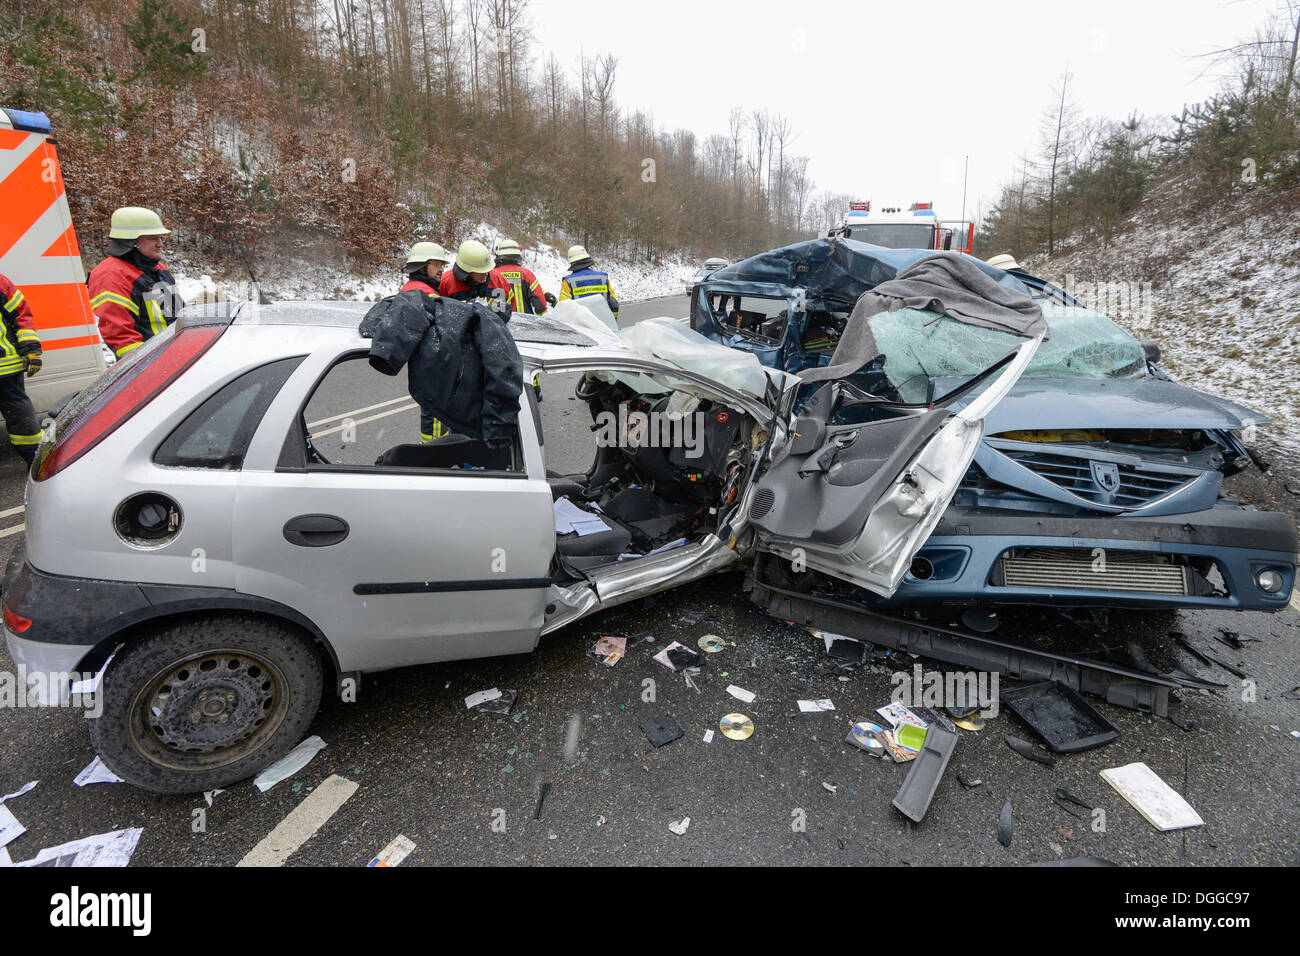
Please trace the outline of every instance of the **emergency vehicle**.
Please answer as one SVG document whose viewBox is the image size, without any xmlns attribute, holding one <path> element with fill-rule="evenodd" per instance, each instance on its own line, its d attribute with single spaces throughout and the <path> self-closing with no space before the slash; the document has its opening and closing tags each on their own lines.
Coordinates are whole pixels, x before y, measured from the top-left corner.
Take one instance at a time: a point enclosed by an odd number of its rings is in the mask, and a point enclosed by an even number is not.
<svg viewBox="0 0 1300 956">
<path fill-rule="evenodd" d="M 960 251 L 972 255 L 975 227 L 972 221 L 939 220 L 931 202 L 914 202 L 906 211 L 899 207 L 886 207 L 873 212 L 869 201 L 850 203 L 850 209 L 843 226 L 828 232 L 828 238 L 837 235 L 888 248 L 927 249 Z"/>
<path fill-rule="evenodd" d="M 38 375 L 26 379 L 26 389 L 38 412 L 44 412 L 61 399 L 81 389 L 98 377 L 107 367 L 95 317 L 91 309 L 85 275 L 71 218 L 50 121 L 43 113 L 0 108 L 0 272 L 8 276 L 24 294 L 31 307 L 42 347 L 43 367 Z"/>
</svg>

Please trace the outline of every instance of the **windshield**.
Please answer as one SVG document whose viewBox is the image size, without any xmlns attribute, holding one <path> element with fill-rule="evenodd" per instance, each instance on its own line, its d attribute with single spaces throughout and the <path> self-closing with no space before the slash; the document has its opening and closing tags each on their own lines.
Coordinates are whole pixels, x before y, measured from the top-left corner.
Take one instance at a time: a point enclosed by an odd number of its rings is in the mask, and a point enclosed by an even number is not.
<svg viewBox="0 0 1300 956">
<path fill-rule="evenodd" d="M 921 403 L 937 394 L 932 384 L 939 379 L 963 380 L 972 377 L 1024 341 L 1017 336 L 964 323 L 932 312 L 905 309 L 877 314 L 868 320 L 880 353 L 885 356 L 884 371 L 889 383 L 898 390 L 903 401 Z M 1092 310 L 1062 306 L 1046 300 L 1041 302 L 1051 337 L 1042 343 L 1023 377 L 1086 378 L 1125 378 L 1146 375 L 1146 363 L 1141 343 L 1106 317 Z M 938 391 L 948 391 L 955 383 L 946 381 Z"/>
<path fill-rule="evenodd" d="M 933 225 L 917 224 L 871 224 L 850 227 L 849 237 L 855 240 L 894 249 L 932 249 L 934 245 L 934 229 Z"/>
</svg>

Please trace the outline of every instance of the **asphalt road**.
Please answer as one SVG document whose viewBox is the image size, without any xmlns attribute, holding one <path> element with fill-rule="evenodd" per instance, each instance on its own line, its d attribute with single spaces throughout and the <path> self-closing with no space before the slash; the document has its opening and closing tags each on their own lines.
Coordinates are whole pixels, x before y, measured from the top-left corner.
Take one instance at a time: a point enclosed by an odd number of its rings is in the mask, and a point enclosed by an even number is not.
<svg viewBox="0 0 1300 956">
<path fill-rule="evenodd" d="M 288 865 L 363 865 L 400 833 L 416 844 L 406 864 L 1015 864 L 1093 855 L 1121 864 L 1297 865 L 1300 806 L 1294 787 L 1300 763 L 1300 701 L 1281 696 L 1300 684 L 1300 616 L 1292 607 L 1279 614 L 1184 613 L 1152 620 L 1121 614 L 1094 641 L 1121 646 L 1135 641 L 1151 659 L 1178 661 L 1230 685 L 1224 692 L 1179 692 L 1173 712 L 1198 723 L 1196 730 L 1091 700 L 1122 732 L 1116 743 L 1059 759 L 1051 770 L 1008 749 L 1003 736 L 1034 737 L 1018 718 L 1004 711 L 977 732 L 961 731 L 957 750 L 922 825 L 910 825 L 889 805 L 908 771 L 844 744 L 847 728 L 890 700 L 891 675 L 916 663 L 880 654 L 844 679 L 827 669 L 822 643 L 804 630 L 766 617 L 742 595 L 740 574 L 726 574 L 632 604 L 549 635 L 531 656 L 404 668 L 363 678 L 356 703 L 327 699 L 312 729 L 328 743 L 307 767 L 265 793 L 241 782 L 206 806 L 201 797 L 158 797 L 119 783 L 74 787 L 72 780 L 93 758 L 82 715 L 66 709 L 0 708 L 0 795 L 40 779 L 35 790 L 6 804 L 28 829 L 6 848 L 16 861 L 64 841 L 125 827 L 143 827 L 135 864 L 230 865 L 243 858 L 331 774 L 359 787 L 288 859 Z M 1205 827 L 1160 834 L 1101 780 L 1099 770 L 1143 760 L 1200 812 Z M 650 658 L 674 639 L 691 645 L 708 633 L 730 642 L 711 656 L 693 688 Z M 15 457 L 0 460 L 0 553 L 5 559 L 20 535 L 23 471 Z M 1197 646 L 1255 675 L 1255 699 L 1243 700 L 1239 679 L 1195 661 L 1167 640 L 1173 627 Z M 562 381 L 546 382 L 542 410 L 548 435 L 582 410 Z M 1054 614 L 1030 612 L 1004 625 L 1003 636 L 1045 646 L 1059 625 Z M 493 686 L 518 691 L 518 702 L 508 717 L 466 711 L 463 697 Z M 1060 786 L 1106 812 L 1104 831 L 1059 809 L 1050 796 Z M 627 657 L 608 669 L 586 655 L 597 635 L 630 634 Z M 642 719 L 665 715 L 673 717 L 684 736 L 656 750 L 638 726 Z M 732 711 L 749 715 L 757 728 L 748 740 L 730 740 L 718 732 L 718 720 Z M 681 298 L 623 306 L 625 320 L 681 312 Z M 416 425 L 410 410 L 375 419 L 376 444 Z M 1260 639 L 1235 652 L 1213 639 L 1220 627 Z M 996 839 L 999 810 L 1012 802 L 1014 835 L 1008 848 Z M 834 712 L 800 714 L 796 700 L 831 698 Z M 571 454 L 581 468 L 582 442 L 563 450 L 548 441 L 548 454 Z M 757 695 L 748 705 L 725 693 L 733 683 Z M 357 392 L 352 410 L 387 399 Z M 691 823 L 680 836 L 668 828 L 687 816 Z M 566 759 L 566 740 L 576 720 L 576 743 Z M 7 651 L 0 650 L 0 671 L 13 672 Z M 968 791 L 957 774 L 984 782 Z M 541 784 L 551 785 L 537 816 Z"/>
</svg>

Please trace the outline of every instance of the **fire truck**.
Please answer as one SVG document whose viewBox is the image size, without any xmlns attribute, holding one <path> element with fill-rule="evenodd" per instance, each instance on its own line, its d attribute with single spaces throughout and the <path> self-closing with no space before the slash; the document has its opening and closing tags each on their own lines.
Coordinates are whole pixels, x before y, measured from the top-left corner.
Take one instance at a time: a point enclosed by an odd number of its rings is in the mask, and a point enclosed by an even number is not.
<svg viewBox="0 0 1300 956">
<path fill-rule="evenodd" d="M 8 276 L 24 294 L 33 311 L 35 327 L 41 341 L 44 364 L 40 374 L 28 379 L 25 387 L 39 413 L 45 411 L 65 397 L 82 389 L 105 370 L 106 362 L 96 319 L 91 309 L 85 275 L 67 201 L 51 125 L 44 113 L 0 109 L 0 272 Z"/>
<path fill-rule="evenodd" d="M 906 211 L 900 207 L 886 207 L 872 212 L 870 201 L 850 202 L 850 209 L 843 225 L 828 232 L 828 238 L 838 235 L 882 247 L 901 249 L 926 249 L 960 251 L 972 255 L 975 227 L 972 221 L 939 220 L 931 202 L 914 202 Z"/>
</svg>

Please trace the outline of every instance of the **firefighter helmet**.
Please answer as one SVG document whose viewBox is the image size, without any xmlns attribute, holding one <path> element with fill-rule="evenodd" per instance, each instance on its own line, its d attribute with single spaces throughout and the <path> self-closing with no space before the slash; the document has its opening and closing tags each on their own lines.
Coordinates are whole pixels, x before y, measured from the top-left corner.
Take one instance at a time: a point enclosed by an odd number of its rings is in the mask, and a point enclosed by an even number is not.
<svg viewBox="0 0 1300 956">
<path fill-rule="evenodd" d="M 409 250 L 403 272 L 409 275 L 419 271 L 430 261 L 435 261 L 446 264 L 450 262 L 451 258 L 441 245 L 434 242 L 422 241 L 414 244 Z"/>
<path fill-rule="evenodd" d="M 495 257 L 499 259 L 503 257 L 522 257 L 522 250 L 515 240 L 508 238 L 502 238 L 496 242 L 493 250 Z"/>
<path fill-rule="evenodd" d="M 164 227 L 158 214 L 153 210 L 142 207 L 119 207 L 111 215 L 109 239 L 133 240 L 146 236 L 160 236 L 170 234 L 170 230 Z"/>
<path fill-rule="evenodd" d="M 460 244 L 456 255 L 455 264 L 464 272 L 469 274 L 488 273 L 495 267 L 495 260 L 484 244 L 475 240 L 466 240 Z"/>
<path fill-rule="evenodd" d="M 1020 269 L 1020 266 L 1014 257 L 1008 253 L 1004 253 L 995 256 L 987 260 L 988 264 L 1004 270 Z"/>
<path fill-rule="evenodd" d="M 583 245 L 573 245 L 568 249 L 567 256 L 567 260 L 570 266 L 578 262 L 592 258 Z"/>
</svg>

